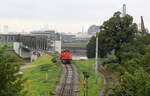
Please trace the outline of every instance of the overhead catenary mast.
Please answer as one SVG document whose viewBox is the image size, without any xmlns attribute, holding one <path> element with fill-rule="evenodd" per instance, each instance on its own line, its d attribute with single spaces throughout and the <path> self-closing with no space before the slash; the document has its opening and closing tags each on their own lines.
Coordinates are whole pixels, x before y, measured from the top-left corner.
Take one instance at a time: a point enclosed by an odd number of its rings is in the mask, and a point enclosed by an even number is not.
<svg viewBox="0 0 150 96">
<path fill-rule="evenodd" d="M 96 54 L 95 58 L 96 56 L 95 61 L 95 82 L 97 85 L 98 79 L 98 35 L 96 35 L 96 51 L 95 56 Z"/>
</svg>

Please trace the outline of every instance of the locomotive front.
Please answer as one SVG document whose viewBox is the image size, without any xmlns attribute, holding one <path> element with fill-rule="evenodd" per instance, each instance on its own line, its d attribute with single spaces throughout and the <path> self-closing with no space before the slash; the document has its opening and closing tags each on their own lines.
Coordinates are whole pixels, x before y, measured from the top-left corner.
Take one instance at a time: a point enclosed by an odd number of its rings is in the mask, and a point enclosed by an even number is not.
<svg viewBox="0 0 150 96">
<path fill-rule="evenodd" d="M 63 64 L 71 64 L 72 63 L 72 59 L 70 51 L 67 49 L 66 49 L 62 51 L 60 55 L 61 61 Z"/>
</svg>

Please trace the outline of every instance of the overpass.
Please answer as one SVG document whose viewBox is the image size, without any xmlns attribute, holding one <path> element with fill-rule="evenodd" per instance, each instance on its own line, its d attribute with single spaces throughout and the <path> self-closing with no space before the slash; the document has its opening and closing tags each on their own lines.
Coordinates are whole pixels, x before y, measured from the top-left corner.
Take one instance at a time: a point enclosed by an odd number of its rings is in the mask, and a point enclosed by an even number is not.
<svg viewBox="0 0 150 96">
<path fill-rule="evenodd" d="M 16 42 L 16 36 L 18 35 L 14 34 L 0 34 L 0 42 Z"/>
<path fill-rule="evenodd" d="M 47 30 L 49 31 L 35 31 L 30 33 L 32 34 L 0 34 L 0 42 L 4 42 L 5 43 L 9 42 L 13 42 L 13 48 L 16 53 L 23 58 L 31 58 L 31 62 L 32 61 L 36 59 L 41 55 L 45 53 L 53 55 L 56 51 L 61 51 L 61 43 L 60 39 L 56 35 L 55 31 L 51 30 Z"/>
</svg>

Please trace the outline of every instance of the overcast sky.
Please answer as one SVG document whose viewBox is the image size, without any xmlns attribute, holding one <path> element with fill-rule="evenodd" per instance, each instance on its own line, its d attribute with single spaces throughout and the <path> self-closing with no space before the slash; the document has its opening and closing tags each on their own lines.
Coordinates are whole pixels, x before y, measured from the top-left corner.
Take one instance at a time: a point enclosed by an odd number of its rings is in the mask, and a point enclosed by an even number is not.
<svg viewBox="0 0 150 96">
<path fill-rule="evenodd" d="M 141 14 L 144 18 L 145 24 L 148 27 L 150 27 L 150 14 L 148 10 L 150 9 L 150 0 L 127 0 L 129 1 L 121 0 L 1 0 L 0 7 L 0 28 L 2 32 L 4 25 L 8 25 L 9 29 L 9 31 L 22 31 L 23 29 L 26 31 L 37 30 L 42 29 L 44 25 L 46 29 L 48 24 L 50 29 L 54 29 L 60 32 L 77 32 L 81 31 L 83 25 L 86 31 L 87 30 L 89 26 L 93 24 L 100 25 L 106 20 L 110 18 L 113 14 L 114 12 L 123 10 L 122 9 L 122 5 L 125 3 L 127 6 L 127 13 L 133 16 L 136 23 L 140 23 L 140 18 Z"/>
</svg>

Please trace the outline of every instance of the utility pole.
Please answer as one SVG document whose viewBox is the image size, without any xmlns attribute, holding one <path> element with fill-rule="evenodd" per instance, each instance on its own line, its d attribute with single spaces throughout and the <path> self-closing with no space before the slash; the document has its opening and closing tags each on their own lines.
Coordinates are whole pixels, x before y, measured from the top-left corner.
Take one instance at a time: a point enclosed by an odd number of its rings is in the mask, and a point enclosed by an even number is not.
<svg viewBox="0 0 150 96">
<path fill-rule="evenodd" d="M 95 66 L 95 77 L 96 75 L 95 80 L 96 85 L 97 83 L 98 79 L 97 81 L 98 75 L 98 36 L 96 36 L 96 53 Z"/>
</svg>

